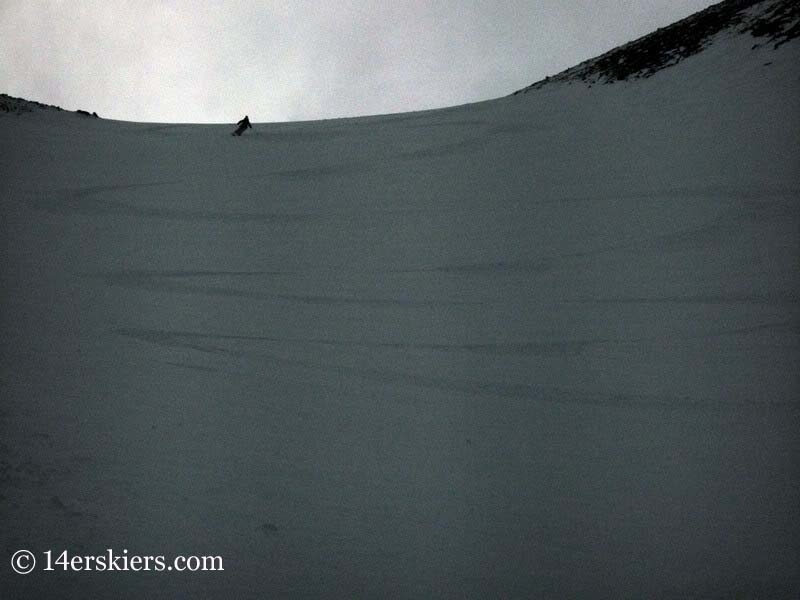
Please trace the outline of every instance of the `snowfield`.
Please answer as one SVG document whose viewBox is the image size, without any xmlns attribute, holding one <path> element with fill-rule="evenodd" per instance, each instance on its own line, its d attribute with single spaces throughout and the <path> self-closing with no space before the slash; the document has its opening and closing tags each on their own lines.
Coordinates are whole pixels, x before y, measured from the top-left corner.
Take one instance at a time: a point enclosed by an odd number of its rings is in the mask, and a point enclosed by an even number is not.
<svg viewBox="0 0 800 600">
<path fill-rule="evenodd" d="M 706 50 L 646 79 L 603 85 L 561 82 L 515 96 L 438 111 L 303 123 L 261 123 L 237 139 L 233 125 L 178 125 L 117 122 L 40 108 L 24 114 L 1 113 L 0 498 L 4 552 L 0 591 L 3 598 L 527 598 L 796 597 L 800 592 L 799 344 L 800 170 L 800 42 L 753 48 L 753 37 L 722 32 Z M 58 553 L 222 556 L 224 572 L 43 572 L 16 576 L 7 561 L 20 548 Z"/>
</svg>

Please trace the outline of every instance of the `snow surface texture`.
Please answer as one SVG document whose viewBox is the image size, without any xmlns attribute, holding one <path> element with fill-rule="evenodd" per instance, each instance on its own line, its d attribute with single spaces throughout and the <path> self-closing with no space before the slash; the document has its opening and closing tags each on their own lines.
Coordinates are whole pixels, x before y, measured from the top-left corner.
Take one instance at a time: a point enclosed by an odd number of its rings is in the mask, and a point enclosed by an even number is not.
<svg viewBox="0 0 800 600">
<path fill-rule="evenodd" d="M 0 591 L 2 598 L 442 598 L 797 597 L 800 590 L 798 339 L 799 46 L 797 40 L 754 48 L 752 35 L 724 30 L 702 51 L 648 78 L 606 86 L 556 84 L 522 95 L 447 110 L 315 123 L 257 124 L 241 138 L 229 136 L 233 126 L 140 124 L 91 119 L 55 109 L 0 113 L 2 272 L 0 304 L 0 491 L 4 552 Z M 8 559 L 20 548 L 76 554 L 219 555 L 225 560 L 222 573 L 14 573 Z"/>
</svg>

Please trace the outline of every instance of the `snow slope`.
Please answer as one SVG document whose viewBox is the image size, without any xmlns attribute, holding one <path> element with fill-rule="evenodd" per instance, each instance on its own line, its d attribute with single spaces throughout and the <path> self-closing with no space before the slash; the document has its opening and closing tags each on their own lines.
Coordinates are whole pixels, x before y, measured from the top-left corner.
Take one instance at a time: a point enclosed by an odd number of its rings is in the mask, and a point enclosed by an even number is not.
<svg viewBox="0 0 800 600">
<path fill-rule="evenodd" d="M 0 273 L 0 505 L 4 550 L 0 590 L 4 597 L 261 598 L 797 597 L 800 592 L 798 311 L 800 86 L 798 41 L 754 48 L 751 36 L 724 30 L 702 51 L 646 79 L 603 86 L 558 82 L 514 97 L 437 111 L 308 123 L 258 124 L 241 138 L 230 137 L 231 125 L 160 125 L 106 121 L 40 108 L 22 114 L 0 113 L 2 269 Z M 225 572 L 12 573 L 9 558 L 19 548 L 75 554 L 220 555 Z"/>
</svg>

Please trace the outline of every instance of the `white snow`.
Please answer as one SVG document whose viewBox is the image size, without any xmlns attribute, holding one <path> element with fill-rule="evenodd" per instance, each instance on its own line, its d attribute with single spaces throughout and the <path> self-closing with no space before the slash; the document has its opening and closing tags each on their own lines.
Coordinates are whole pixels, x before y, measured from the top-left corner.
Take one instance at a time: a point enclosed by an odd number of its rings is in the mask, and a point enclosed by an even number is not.
<svg viewBox="0 0 800 600">
<path fill-rule="evenodd" d="M 143 555 L 221 555 L 223 573 L 12 573 L 6 559 L 0 582 L 3 597 L 44 597 L 417 598 L 794 596 L 800 589 L 798 334 L 800 43 L 751 50 L 752 37 L 724 35 L 702 53 L 644 80 L 603 86 L 554 84 L 528 94 L 444 110 L 324 122 L 257 124 L 241 138 L 230 137 L 233 125 L 157 125 L 95 120 L 55 111 L 0 115 L 2 269 L 0 273 L 1 535 L 8 559 L 19 548 L 99 555 L 108 548 Z"/>
</svg>

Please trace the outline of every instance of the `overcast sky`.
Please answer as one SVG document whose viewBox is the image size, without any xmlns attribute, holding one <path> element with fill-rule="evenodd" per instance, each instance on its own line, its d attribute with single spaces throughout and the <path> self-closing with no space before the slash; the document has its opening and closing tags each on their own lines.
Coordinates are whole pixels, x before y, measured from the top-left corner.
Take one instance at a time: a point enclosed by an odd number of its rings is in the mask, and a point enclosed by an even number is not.
<svg viewBox="0 0 800 600">
<path fill-rule="evenodd" d="M 201 1 L 107 0 L 79 1 L 0 0 L 0 92 L 74 109 L 81 108 L 115 119 L 166 122 L 234 122 L 247 113 L 254 122 L 301 120 L 407 111 L 455 105 L 504 95 L 713 4 L 714 0 L 367 0 Z"/>
</svg>

